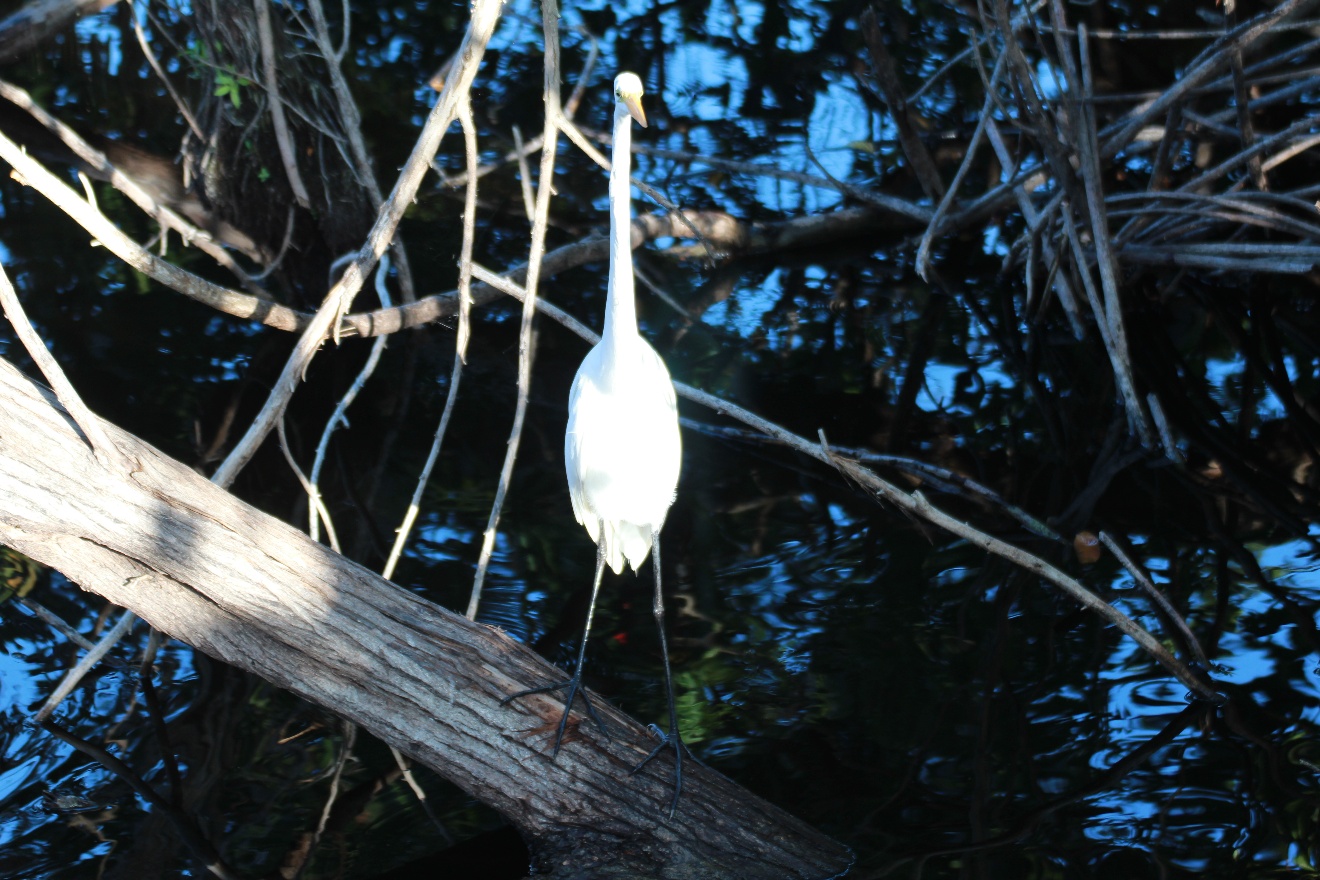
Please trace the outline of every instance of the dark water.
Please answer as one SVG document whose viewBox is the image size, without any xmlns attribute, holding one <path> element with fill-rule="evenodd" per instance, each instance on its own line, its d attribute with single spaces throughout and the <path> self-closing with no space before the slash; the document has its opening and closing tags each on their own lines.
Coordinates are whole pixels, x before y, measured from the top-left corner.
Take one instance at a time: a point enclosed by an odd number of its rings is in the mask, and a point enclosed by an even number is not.
<svg viewBox="0 0 1320 880">
<path fill-rule="evenodd" d="M 638 263 L 689 315 L 641 292 L 642 323 L 678 379 L 733 399 L 807 437 L 936 461 L 982 481 L 1044 522 L 1121 534 L 1205 647 L 1227 705 L 1204 705 L 1130 641 L 1049 586 L 972 546 L 889 510 L 833 472 L 779 447 L 709 430 L 725 423 L 685 401 L 684 476 L 663 537 L 682 730 L 702 760 L 854 848 L 857 877 L 1264 877 L 1310 874 L 1320 853 L 1320 633 L 1314 494 L 1298 490 L 1301 530 L 1189 486 L 1156 461 L 1132 460 L 1080 518 L 1072 506 L 1104 462 L 1114 410 L 1094 344 L 1074 342 L 1057 310 L 1027 319 L 1020 277 L 999 268 L 1021 220 L 1009 218 L 940 245 L 937 287 L 912 272 L 916 235 L 899 234 L 720 267 L 672 260 L 648 244 Z M 757 162 L 880 188 L 902 189 L 902 156 L 868 83 L 856 21 L 862 4 L 574 4 L 563 19 L 600 33 L 602 56 L 578 120 L 604 128 L 609 77 L 621 66 L 644 73 L 651 125 L 640 144 Z M 289 348 L 286 336 L 216 315 L 129 272 L 31 191 L 5 181 L 0 255 L 45 338 L 94 409 L 191 464 L 231 403 L 250 415 Z M 182 803 L 233 866 L 268 876 L 317 822 L 345 732 L 330 714 L 170 642 L 158 654 L 153 679 L 185 786 Z M 199 876 L 167 822 L 112 773 L 31 724 L 32 714 L 81 652 L 13 602 L 0 609 L 0 877 Z M 585 346 L 543 321 L 526 432 L 479 616 L 570 664 L 589 592 L 593 547 L 571 517 L 560 461 L 568 384 Z M 505 302 L 479 311 L 463 394 L 414 539 L 395 581 L 453 609 L 464 608 L 513 410 L 518 308 Z M 349 554 L 378 569 L 443 404 L 453 347 L 452 326 L 433 326 L 392 340 L 381 369 L 335 441 L 325 489 Z M 342 784 L 352 810 L 323 839 L 308 877 L 379 877 L 418 858 L 461 876 L 519 876 L 526 862 L 496 815 L 418 767 L 447 838 L 430 823 L 379 742 L 359 734 Z M 6 72 L 69 122 L 172 155 L 183 131 L 139 59 L 124 7 L 82 22 L 62 43 Z M 458 42 L 464 7 L 374 5 L 355 10 L 352 70 L 386 187 L 432 97 L 422 84 Z M 1264 445 L 1290 410 L 1215 317 L 1232 279 L 1195 278 L 1179 298 L 1133 303 L 1138 339 L 1180 355 L 1217 410 L 1200 414 Z M 60 723 L 122 758 L 155 787 L 170 788 L 160 740 L 151 730 L 138 665 L 148 634 L 139 626 L 62 706 Z M 588 653 L 589 684 L 643 720 L 659 720 L 664 707 L 648 577 L 609 577 Z M 634 172 L 683 205 L 765 222 L 828 211 L 846 204 L 837 191 L 641 155 Z M 486 160 L 507 150 L 510 124 L 539 132 L 539 9 L 512 3 L 476 85 Z M 1109 553 L 1089 565 L 990 507 L 925 489 L 951 512 L 1066 569 L 1176 650 L 1170 628 Z M 968 42 L 966 13 L 925 3 L 885 5 L 882 21 L 911 91 Z M 428 183 L 403 230 L 422 293 L 453 285 L 458 203 Z M 289 421 L 295 452 L 308 463 L 323 421 L 365 357 L 367 343 L 353 340 L 321 355 Z M 526 227 L 513 171 L 485 179 L 478 259 L 497 268 L 525 259 Z M 604 175 L 564 146 L 552 247 L 604 226 Z M 238 492 L 273 513 L 306 521 L 299 492 L 277 452 L 267 448 L 239 481 Z M 974 70 L 959 68 L 921 103 L 934 131 L 967 134 L 981 101 Z M 47 571 L 32 596 L 84 633 L 111 626 L 120 613 Z M 543 296 L 597 327 L 603 304 L 603 265 L 548 278 Z M 1317 390 L 1314 340 L 1283 334 L 1279 361 L 1301 394 Z M 1135 26 L 1182 23 L 1183 8 L 1123 9 L 1111 11 Z M 101 202 L 140 241 L 154 231 L 107 188 Z M 204 95 L 214 84 L 168 51 L 187 95 Z M 564 31 L 569 84 L 586 58 L 586 38 Z M 209 274 L 204 256 L 174 246 L 170 257 Z M 151 7 L 172 34 L 189 33 L 170 7 Z M 1174 66 L 1200 46 L 1177 45 L 1155 67 Z M 1250 328 L 1273 319 L 1264 304 L 1242 318 Z M 439 160 L 460 169 L 456 134 Z M 27 364 L 6 336 L 3 356 Z"/>
</svg>

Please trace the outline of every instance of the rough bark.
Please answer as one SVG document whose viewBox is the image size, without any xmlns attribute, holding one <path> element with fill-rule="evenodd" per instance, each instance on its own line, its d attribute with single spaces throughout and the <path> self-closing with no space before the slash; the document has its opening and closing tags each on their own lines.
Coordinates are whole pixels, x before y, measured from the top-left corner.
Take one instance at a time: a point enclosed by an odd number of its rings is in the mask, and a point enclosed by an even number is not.
<svg viewBox="0 0 1320 880">
<path fill-rule="evenodd" d="M 632 778 L 627 773 L 651 747 L 651 736 L 640 723 L 597 700 L 614 737 L 607 741 L 575 715 L 565 747 L 553 762 L 545 750 L 562 705 L 556 696 L 533 697 L 501 707 L 500 699 L 525 687 L 561 679 L 563 675 L 500 631 L 476 624 L 412 595 L 236 498 L 133 436 L 105 424 L 108 435 L 133 466 L 126 474 L 103 468 L 51 393 L 0 360 L 0 541 L 58 569 L 83 587 L 133 611 L 165 633 L 338 713 L 414 757 L 509 817 L 552 877 L 781 878 L 829 877 L 847 868 L 847 849 L 706 768 L 686 768 L 683 798 L 673 820 L 665 819 L 673 769 L 666 758 Z"/>
</svg>

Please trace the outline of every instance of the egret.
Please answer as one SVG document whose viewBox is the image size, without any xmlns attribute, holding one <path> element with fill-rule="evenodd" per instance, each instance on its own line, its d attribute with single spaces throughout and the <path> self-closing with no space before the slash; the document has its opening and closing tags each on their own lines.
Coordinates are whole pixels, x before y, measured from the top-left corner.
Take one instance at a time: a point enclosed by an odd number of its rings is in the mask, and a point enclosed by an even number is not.
<svg viewBox="0 0 1320 880">
<path fill-rule="evenodd" d="M 653 728 L 662 740 L 631 772 L 636 773 L 668 746 L 675 752 L 675 789 L 669 815 L 674 813 L 682 787 L 683 744 L 679 733 L 664 624 L 659 535 L 675 494 L 681 461 L 681 447 L 674 387 L 662 357 L 638 334 L 630 237 L 631 225 L 630 156 L 631 120 L 647 126 L 640 100 L 644 90 L 639 76 L 625 71 L 616 77 L 611 170 L 609 176 L 610 234 L 609 273 L 603 335 L 582 361 L 571 387 L 565 446 L 566 473 L 574 516 L 597 545 L 595 574 L 586 623 L 574 673 L 568 681 L 516 693 L 502 702 L 538 693 L 566 690 L 565 706 L 556 731 L 552 756 L 557 756 L 574 701 L 580 696 L 590 717 L 607 737 L 608 732 L 581 687 L 586 645 L 606 563 L 618 575 L 626 562 L 637 573 L 650 553 L 653 561 L 654 587 L 653 613 L 658 624 L 668 700 L 669 733 Z"/>
</svg>

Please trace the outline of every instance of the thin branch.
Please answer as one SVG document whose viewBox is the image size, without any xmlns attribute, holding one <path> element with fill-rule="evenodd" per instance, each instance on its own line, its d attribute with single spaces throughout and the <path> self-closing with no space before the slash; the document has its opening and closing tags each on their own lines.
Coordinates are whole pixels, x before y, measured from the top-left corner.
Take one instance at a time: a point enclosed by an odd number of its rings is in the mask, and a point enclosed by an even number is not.
<svg viewBox="0 0 1320 880">
<path fill-rule="evenodd" d="M 1222 704 L 1227 699 L 1215 690 L 1212 684 L 1199 676 L 1173 655 L 1155 638 L 1137 623 L 1057 568 L 1044 560 L 979 530 L 932 505 L 921 492 L 905 493 L 856 464 L 832 454 L 823 440 L 819 449 L 824 460 L 833 465 L 843 474 L 883 499 L 988 551 L 1004 558 L 1027 571 L 1052 583 L 1084 607 L 1102 616 L 1135 641 L 1156 661 L 1199 697 L 1215 704 Z"/>
<path fill-rule="evenodd" d="M 463 221 L 463 237 L 459 264 L 460 272 L 458 288 L 458 324 L 455 346 L 455 355 L 445 405 L 428 454 L 402 522 L 396 531 L 395 539 L 382 574 L 387 579 L 393 579 L 395 569 L 420 510 L 421 500 L 440 451 L 455 406 L 470 336 L 471 281 L 473 272 L 472 253 L 475 240 L 475 220 L 479 176 L 475 173 L 479 154 L 475 124 L 472 118 L 470 100 L 465 100 L 459 104 L 459 120 L 464 136 L 468 173 Z"/>
<path fill-rule="evenodd" d="M 333 807 L 338 797 L 342 775 L 355 743 L 358 730 L 358 726 L 346 720 L 342 721 L 345 731 L 330 777 L 330 785 L 319 818 L 317 827 L 301 856 L 301 860 L 293 879 L 300 880 L 312 861 L 315 852 L 328 825 Z"/>
<path fill-rule="evenodd" d="M 298 464 L 289 446 L 285 429 L 285 421 L 282 416 L 277 422 L 276 429 L 279 447 L 290 469 L 304 491 L 308 496 L 314 518 L 319 517 L 325 524 L 330 547 L 336 552 L 342 552 L 332 520 L 319 494 Z"/>
<path fill-rule="evenodd" d="M 1063 537 L 1046 523 L 1019 507 L 1009 502 L 997 492 L 958 472 L 919 459 L 875 452 L 869 449 L 831 445 L 831 451 L 864 462 L 901 471 L 948 494 L 958 495 L 970 501 L 991 505 L 1011 517 L 1032 533 L 1060 544 L 1066 543 Z M 745 443 L 786 445 L 776 438 L 757 432 L 729 426 L 721 426 L 682 417 L 679 422 L 684 428 L 711 436 L 734 439 Z"/>
<path fill-rule="evenodd" d="M 1315 116 L 1305 115 L 1282 130 L 1257 140 L 1222 162 L 1208 169 L 1180 186 L 1180 190 L 1187 191 L 1203 188 L 1208 184 L 1226 175 L 1230 172 L 1244 165 L 1274 146 L 1283 145 L 1287 149 L 1292 149 L 1297 145 L 1292 139 L 1302 133 L 1309 133 L 1318 125 Z"/>
<path fill-rule="evenodd" d="M 558 17 L 557 0 L 542 0 L 542 20 L 545 45 L 544 82 L 545 128 L 543 133 L 544 143 L 539 171 L 535 219 L 533 226 L 519 337 L 518 394 L 513 423 L 494 501 L 480 552 L 466 616 L 475 621 L 485 576 L 493 550 L 503 503 L 510 483 L 519 447 L 530 386 L 533 351 L 533 326 L 539 277 L 544 253 L 557 144 L 556 130 L 561 120 Z"/>
<path fill-rule="evenodd" d="M 634 144 L 632 151 L 638 154 L 681 161 L 700 163 L 708 167 L 731 171 L 735 173 L 786 180 L 808 186 L 835 191 L 878 208 L 921 223 L 929 223 L 933 210 L 929 207 L 844 182 L 793 171 L 761 162 L 749 162 Z M 578 129 L 585 135 L 589 135 L 604 144 L 610 140 L 605 134 L 587 129 Z M 575 143 L 582 147 L 582 143 L 574 139 Z"/>
<path fill-rule="evenodd" d="M 469 168 L 457 176 L 449 176 L 434 162 L 433 168 L 441 178 L 444 185 L 454 189 L 465 186 L 471 179 L 483 177 L 500 169 L 512 162 L 521 164 L 521 159 L 540 150 L 544 142 L 542 134 L 507 152 L 498 160 L 474 169 Z M 572 28 L 586 35 L 590 45 L 587 58 L 570 96 L 564 105 L 563 116 L 570 121 L 574 118 L 599 56 L 599 47 L 595 36 L 579 25 Z"/>
<path fill-rule="evenodd" d="M 1177 81 L 1157 98 L 1139 106 L 1101 133 L 1104 138 L 1099 151 L 1102 158 L 1112 157 L 1127 146 L 1139 131 L 1156 118 L 1166 113 L 1173 104 L 1223 71 L 1230 64 L 1225 52 L 1233 47 L 1244 48 L 1267 34 L 1274 32 L 1281 21 L 1314 5 L 1315 0 L 1285 0 L 1272 9 L 1238 26 L 1218 39 L 1185 69 Z"/>
<path fill-rule="evenodd" d="M 16 596 L 13 600 L 71 642 L 84 650 L 91 650 L 95 648 L 95 644 L 89 640 L 56 614 L 28 596 Z"/>
<path fill-rule="evenodd" d="M 81 681 L 100 661 L 129 631 L 138 618 L 132 611 L 125 611 L 118 621 L 74 667 L 67 672 L 60 683 L 43 704 L 34 717 L 38 724 L 46 721 L 63 700 L 74 690 Z"/>
<path fill-rule="evenodd" d="M 457 73 L 450 77 L 388 199 L 382 207 L 366 242 L 337 285 L 333 287 L 315 316 L 307 325 L 262 409 L 234 450 L 215 475 L 219 484 L 228 486 L 251 457 L 281 416 L 316 352 L 324 341 L 339 324 L 368 273 L 392 240 L 404 212 L 410 204 L 447 129 L 457 114 L 458 103 L 466 97 L 502 6 L 501 0 L 478 0 L 473 5 L 472 19 L 459 51 L 460 63 Z"/>
<path fill-rule="evenodd" d="M 273 31 L 270 17 L 269 0 L 254 0 L 258 29 L 264 85 L 269 99 L 269 110 L 274 133 L 285 174 L 297 203 L 306 210 L 311 208 L 310 197 L 297 165 L 295 148 L 284 112 L 284 105 L 279 89 Z"/>
<path fill-rule="evenodd" d="M 928 275 L 931 245 L 945 215 L 959 192 L 961 185 L 972 165 L 988 124 L 993 123 L 992 112 L 997 100 L 995 90 L 1005 67 L 1006 53 L 1001 53 L 991 74 L 983 107 L 963 160 L 947 190 L 943 194 L 919 244 L 915 264 L 916 270 L 923 280 L 929 281 Z"/>
<path fill-rule="evenodd" d="M 131 471 L 131 463 L 127 462 L 108 437 L 97 418 L 84 403 L 29 321 L 4 267 L 0 264 L 0 304 L 15 333 L 61 403 L 68 412 L 86 439 L 97 459 L 105 466 Z"/>
<path fill-rule="evenodd" d="M 1123 249 L 1122 255 L 1125 262 L 1156 266 L 1206 269 L 1215 271 L 1251 273 L 1270 273 L 1303 275 L 1313 272 L 1320 261 L 1303 257 L 1295 259 L 1280 259 L 1276 257 L 1251 258 L 1191 253 L 1178 246 L 1163 248 L 1130 246 Z"/>
<path fill-rule="evenodd" d="M 1050 283 L 1058 296 L 1075 338 L 1080 341 L 1085 338 L 1085 331 L 1076 297 L 1066 273 L 1051 272 Z M 1004 142 L 994 118 L 987 121 L 987 134 L 1003 169 L 1005 178 L 1013 178 L 1015 163 Z M 1017 186 L 1013 191 L 1030 233 L 1034 237 L 1043 224 L 1044 215 L 1037 211 L 1025 187 Z M 1058 266 L 1058 252 L 1053 241 L 1042 236 L 1041 246 L 1046 262 L 1052 266 Z M 1030 260 L 1025 268 L 1029 279 L 1035 267 Z M 1055 197 L 1062 204 L 1062 193 Z"/>
<path fill-rule="evenodd" d="M 536 213 L 535 200 L 529 165 L 526 160 L 520 128 L 514 124 L 512 131 L 516 151 L 520 185 L 524 206 L 525 215 L 529 222 L 534 222 Z M 542 135 L 542 144 L 546 136 Z"/>
<path fill-rule="evenodd" d="M 331 437 L 340 425 L 348 427 L 347 411 L 377 368 L 389 337 L 383 336 L 375 340 L 367 359 L 350 387 L 341 397 L 322 431 L 308 479 L 309 505 L 309 535 L 314 540 L 319 540 L 318 522 L 321 514 L 325 509 L 319 486 L 319 482 Z M 393 304 L 388 289 L 389 256 L 384 254 L 377 268 L 375 289 L 382 307 L 387 308 Z M 331 524 L 326 516 L 327 528 Z"/>
<path fill-rule="evenodd" d="M 43 720 L 42 727 L 56 737 L 99 763 L 121 779 L 171 823 L 184 843 L 198 860 L 214 875 L 222 880 L 242 880 L 243 876 L 230 867 L 191 817 L 171 804 L 126 764 L 103 748 L 84 740 L 50 720 Z"/>
<path fill-rule="evenodd" d="M 1238 126 L 1243 147 L 1248 150 L 1254 143 L 1256 136 L 1249 105 L 1249 92 L 1243 68 L 1243 55 L 1241 46 L 1233 46 L 1229 50 L 1231 81 Z M 1248 167 L 1256 188 L 1261 191 L 1267 191 L 1269 186 L 1258 154 L 1253 154 L 1248 161 Z M 1226 29 L 1236 20 L 1236 3 L 1231 0 L 1223 5 L 1224 18 Z"/>
<path fill-rule="evenodd" d="M 871 60 L 872 74 L 881 95 L 887 104 L 905 156 L 913 173 L 928 199 L 937 200 L 947 195 L 934 161 L 917 131 L 909 112 L 908 103 L 898 78 L 897 66 L 885 43 L 879 27 L 875 5 L 867 6 L 860 19 L 863 40 Z M 982 122 L 978 127 L 978 133 L 983 126 Z"/>
<path fill-rule="evenodd" d="M 373 206 L 380 206 L 384 200 L 363 136 L 361 115 L 342 69 L 341 62 L 347 43 L 337 50 L 332 43 L 326 18 L 320 0 L 308 0 L 308 8 L 314 23 L 313 35 L 319 50 L 325 60 L 342 122 L 342 129 L 347 139 L 358 183 L 366 190 Z M 402 301 L 411 302 L 417 299 L 409 263 L 402 241 L 394 240 L 393 245 Z M 345 42 L 349 32 L 349 18 L 344 16 Z M 432 152 L 427 161 L 431 161 Z"/>
<path fill-rule="evenodd" d="M 138 12 L 138 5 L 134 0 L 130 0 L 131 15 L 134 32 L 140 48 L 152 69 L 163 84 L 174 103 L 176 108 L 189 127 L 193 134 L 200 141 L 206 142 L 206 137 L 187 104 L 178 93 L 160 63 L 145 34 Z"/>
<path fill-rule="evenodd" d="M 453 846 L 455 842 L 454 837 L 434 811 L 429 799 L 424 790 L 417 781 L 414 774 L 408 764 L 405 756 L 393 744 L 389 747 L 404 780 L 409 787 L 436 829 L 445 846 Z"/>
<path fill-rule="evenodd" d="M 1104 309 L 1095 316 L 1108 324 L 1107 347 L 1114 375 L 1129 418 L 1131 428 L 1144 448 L 1151 449 L 1158 447 L 1147 416 L 1135 387 L 1111 242 L 1100 175 L 1099 153 L 1093 105 L 1086 103 L 1074 107 L 1080 170 L 1085 193 L 1097 265 L 1104 294 Z M 1082 95 L 1094 94 L 1085 25 L 1078 25 Z M 1061 0 L 1054 0 L 1059 23 L 1064 21 Z"/>
<path fill-rule="evenodd" d="M 1105 531 L 1101 531 L 1098 536 L 1101 541 L 1132 576 L 1136 584 L 1150 598 L 1179 633 L 1187 650 L 1191 654 L 1194 661 L 1206 670 L 1211 668 L 1210 662 L 1196 637 L 1183 618 L 1172 605 L 1162 591 L 1156 587 L 1146 572 L 1132 560 L 1121 543 Z"/>
</svg>

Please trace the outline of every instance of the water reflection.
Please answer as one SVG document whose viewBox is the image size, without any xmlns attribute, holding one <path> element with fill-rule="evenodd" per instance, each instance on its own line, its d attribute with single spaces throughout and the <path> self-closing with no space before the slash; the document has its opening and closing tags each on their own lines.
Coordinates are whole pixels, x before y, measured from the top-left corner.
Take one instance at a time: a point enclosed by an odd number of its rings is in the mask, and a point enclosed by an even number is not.
<svg viewBox="0 0 1320 880">
<path fill-rule="evenodd" d="M 679 720 L 702 759 L 846 842 L 859 853 L 856 876 L 1261 876 L 1316 864 L 1320 760 L 1320 590 L 1313 525 L 1305 537 L 1277 534 L 1262 515 L 1239 525 L 1268 583 L 1208 537 L 1196 497 L 1155 468 L 1135 467 L 1084 511 L 1118 527 L 1206 645 L 1231 704 L 1218 710 L 1196 703 L 1139 649 L 1047 587 L 966 544 L 903 518 L 785 450 L 687 431 L 684 480 L 665 534 Z M 980 237 L 947 245 L 947 287 L 935 289 L 912 273 L 912 241 L 863 242 L 717 268 L 644 255 L 686 314 L 643 300 L 644 329 L 664 347 L 675 376 L 738 400 L 808 436 L 823 426 L 832 442 L 937 459 L 1040 514 L 1067 515 L 1102 457 L 1110 389 L 1091 384 L 1097 367 L 1065 328 L 1026 310 L 1000 262 L 1018 232 L 1007 219 Z M 649 72 L 662 102 L 646 144 L 867 184 L 902 173 L 892 129 L 852 64 L 857 4 L 592 4 L 567 11 L 601 32 L 608 70 L 625 61 Z M 132 664 L 144 647 L 140 633 L 70 699 L 60 716 L 83 737 L 100 736 L 149 783 L 169 790 L 168 752 L 178 756 L 193 811 L 245 870 L 268 874 L 314 821 L 345 734 L 334 717 L 171 645 L 153 672 L 173 747 L 156 739 Z M 136 296 L 140 279 L 99 255 L 56 253 L 52 235 L 26 240 L 20 231 L 63 228 L 12 186 L 4 195 L 6 261 L 19 263 L 24 292 L 52 290 L 35 312 L 76 382 L 109 416 L 181 456 L 193 455 L 192 433 L 285 342 L 157 295 Z M 0 685 L 0 874 L 90 876 L 113 859 L 182 873 L 189 858 L 154 813 L 112 774 L 26 723 L 74 654 L 67 643 L 14 608 L 3 609 Z M 578 341 L 543 327 L 524 454 L 498 538 L 480 615 L 563 664 L 571 658 L 589 590 L 593 552 L 569 515 L 559 455 L 568 378 L 583 350 Z M 398 582 L 451 608 L 463 608 L 512 406 L 512 311 L 497 305 L 479 315 L 457 438 L 447 450 Z M 361 741 L 345 784 L 374 792 L 316 875 L 368 876 L 362 864 L 394 864 L 443 844 L 377 742 Z M 663 715 L 648 575 L 608 577 L 588 663 L 592 686 L 646 721 Z M 844 205 L 836 189 L 642 154 L 637 172 L 679 202 L 766 221 Z M 362 559 L 391 527 L 437 415 L 452 334 L 436 329 L 390 349 L 392 376 L 421 361 L 407 438 L 390 458 L 375 508 L 345 488 L 336 513 L 366 507 Z M 360 67 L 401 81 L 416 106 L 375 108 L 400 120 L 429 101 L 418 72 L 449 47 L 401 6 L 362 14 Z M 512 120 L 531 130 L 538 101 L 535 27 L 511 18 L 489 62 L 487 136 L 497 144 Z M 1204 378 L 1212 420 L 1285 417 L 1285 400 L 1256 378 L 1254 363 L 1222 341 L 1178 375 Z M 994 512 L 969 503 L 959 511 L 1066 567 L 1155 634 L 1170 630 L 1110 558 L 1086 567 Z M 891 10 L 914 83 L 968 42 L 961 12 L 915 6 Z M 436 290 L 453 283 L 447 194 L 426 195 L 415 219 L 419 277 Z M 599 225 L 604 179 L 580 156 L 566 153 L 562 218 L 584 229 Z M 501 821 L 432 777 L 423 779 L 453 837 L 469 839 Z M 553 281 L 546 294 L 578 315 L 598 315 L 602 275 L 587 268 Z M 522 260 L 526 231 L 498 207 L 483 215 L 489 264 Z M 102 609 L 56 577 L 42 599 L 85 633 Z M 370 428 L 383 407 L 342 438 L 345 484 L 377 453 Z M 262 485 L 245 489 L 281 512 L 297 505 L 281 465 L 259 464 Z M 966 111 L 952 86 L 939 86 L 921 110 L 954 131 Z M 79 28 L 80 39 L 123 51 L 110 15 Z M 1306 382 L 1310 363 L 1304 347 L 1279 359 L 1290 380 Z M 95 96 L 67 91 L 56 103 L 90 117 Z M 1208 310 L 1189 309 L 1177 327 L 1205 334 Z M 599 122 L 599 104 L 589 97 L 580 118 Z M 684 416 L 709 423 L 714 416 L 684 403 Z M 587 43 L 572 36 L 569 57 L 577 65 Z M 510 178 L 492 176 L 494 200 Z M 1150 327 L 1175 326 L 1151 312 Z"/>
</svg>

